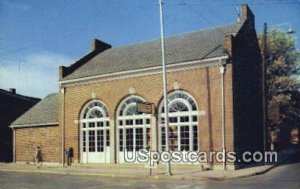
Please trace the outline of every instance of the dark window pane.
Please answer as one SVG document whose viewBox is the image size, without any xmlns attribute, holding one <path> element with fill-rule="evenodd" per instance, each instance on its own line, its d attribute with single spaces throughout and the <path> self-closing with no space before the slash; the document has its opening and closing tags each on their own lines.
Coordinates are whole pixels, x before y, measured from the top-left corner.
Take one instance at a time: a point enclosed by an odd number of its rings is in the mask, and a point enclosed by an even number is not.
<svg viewBox="0 0 300 189">
<path fill-rule="evenodd" d="M 110 135 L 109 130 L 106 130 L 106 146 L 110 146 Z"/>
<path fill-rule="evenodd" d="M 169 120 L 170 123 L 177 123 L 178 122 L 178 118 L 176 117 L 170 117 Z"/>
<path fill-rule="evenodd" d="M 86 152 L 86 131 L 83 131 L 83 135 L 82 133 L 83 137 L 82 135 L 83 139 L 82 137 L 83 143 L 82 142 L 83 147 L 82 145 L 83 149 L 83 152 Z"/>
<path fill-rule="evenodd" d="M 146 119 L 146 124 L 150 124 L 150 119 Z"/>
<path fill-rule="evenodd" d="M 104 142 L 104 135 L 103 130 L 98 130 L 97 133 L 97 152 L 103 152 Z"/>
<path fill-rule="evenodd" d="M 196 124 L 194 127 L 193 125 L 193 150 L 196 151 L 198 150 L 198 128 Z"/>
<path fill-rule="evenodd" d="M 137 151 L 143 148 L 143 129 L 141 128 L 136 128 L 135 132 L 136 130 L 136 141 L 135 139 L 136 145 L 136 149 Z"/>
<path fill-rule="evenodd" d="M 118 150 L 123 151 L 123 129 L 119 129 L 119 147 L 120 149 Z"/>
<path fill-rule="evenodd" d="M 101 122 L 97 122 L 97 127 L 103 127 L 103 124 L 105 123 Z"/>
<path fill-rule="evenodd" d="M 173 151 L 178 151 L 178 130 L 177 126 L 171 126 L 173 127 L 169 127 L 169 131 L 170 145 L 170 149 Z"/>
<path fill-rule="evenodd" d="M 197 116 L 193 116 L 193 122 L 196 122 L 197 120 Z"/>
<path fill-rule="evenodd" d="M 89 131 L 89 152 L 95 152 L 96 148 L 95 150 L 95 131 Z"/>
<path fill-rule="evenodd" d="M 181 117 L 180 118 L 180 122 L 189 122 L 189 116 L 183 116 Z"/>
<path fill-rule="evenodd" d="M 150 128 L 146 128 L 146 141 L 147 145 L 146 143 L 147 147 L 150 147 L 151 146 L 150 142 L 151 142 L 150 138 L 151 134 L 150 132 Z"/>
<path fill-rule="evenodd" d="M 165 137 L 166 137 L 165 134 L 165 128 L 163 127 L 161 127 L 161 147 L 163 152 L 165 149 L 166 142 Z"/>
<path fill-rule="evenodd" d="M 143 119 L 136 119 L 135 122 L 136 125 L 143 125 Z"/>
<path fill-rule="evenodd" d="M 133 125 L 133 120 L 126 120 L 126 125 L 129 126 Z"/>
<path fill-rule="evenodd" d="M 189 143 L 190 139 L 189 134 L 189 126 L 181 126 L 180 129 L 180 141 L 181 149 L 179 150 L 184 151 L 188 151 L 189 149 Z"/>
<path fill-rule="evenodd" d="M 126 144 L 125 148 L 127 148 L 127 151 L 133 151 L 133 130 L 132 128 L 130 129 L 126 129 Z"/>
<path fill-rule="evenodd" d="M 96 123 L 93 122 L 89 123 L 89 127 L 92 128 L 96 127 L 95 126 L 95 124 Z"/>
</svg>

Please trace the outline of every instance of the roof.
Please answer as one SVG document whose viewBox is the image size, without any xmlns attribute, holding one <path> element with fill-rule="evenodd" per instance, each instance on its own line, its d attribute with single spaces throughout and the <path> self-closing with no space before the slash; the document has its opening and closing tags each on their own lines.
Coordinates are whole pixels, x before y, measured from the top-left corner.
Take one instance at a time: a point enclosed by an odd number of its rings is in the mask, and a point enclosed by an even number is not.
<svg viewBox="0 0 300 189">
<path fill-rule="evenodd" d="M 20 127 L 34 125 L 44 125 L 56 123 L 58 122 L 58 101 L 59 101 L 58 97 L 58 93 L 53 93 L 55 94 L 50 94 L 26 112 L 11 124 L 11 127 Z"/>
<path fill-rule="evenodd" d="M 35 102 L 41 100 L 38 98 L 32 97 L 21 95 L 16 93 L 12 93 L 12 92 L 1 89 L 0 90 L 0 94 L 6 95 L 7 96 L 11 96 L 11 97 L 20 99 L 28 101 L 33 101 Z"/>
<path fill-rule="evenodd" d="M 61 79 L 63 81 L 67 80 L 107 74 L 119 72 L 139 69 L 160 66 L 161 64 L 161 46 L 160 39 L 156 40 L 122 47 L 110 48 L 98 54 L 76 69 L 70 74 Z M 231 24 L 204 30 L 165 38 L 165 44 L 166 64 L 172 64 L 196 60 L 200 60 L 210 58 L 223 56 L 227 55 L 225 45 L 225 36 L 237 33 L 242 24 L 239 23 Z"/>
</svg>

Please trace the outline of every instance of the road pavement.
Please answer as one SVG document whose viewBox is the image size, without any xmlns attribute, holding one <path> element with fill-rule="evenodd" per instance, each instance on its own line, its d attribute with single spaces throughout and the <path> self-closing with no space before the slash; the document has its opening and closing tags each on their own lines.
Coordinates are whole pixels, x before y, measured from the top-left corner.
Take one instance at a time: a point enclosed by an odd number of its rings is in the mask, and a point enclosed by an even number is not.
<svg viewBox="0 0 300 189">
<path fill-rule="evenodd" d="M 182 180 L 145 179 L 104 178 L 99 176 L 87 176 L 65 175 L 31 173 L 29 173 L 0 172 L 0 189 L 84 189 L 113 188 L 117 189 L 136 188 L 147 188 L 151 189 L 162 188 L 173 188 L 171 189 L 190 188 L 201 189 L 206 188 L 213 189 L 217 188 L 228 189 L 236 188 L 251 189 L 255 188 L 258 189 L 262 188 L 265 189 L 269 188 L 274 189 L 300 189 L 300 162 L 292 162 L 292 163 L 279 166 L 273 169 L 265 174 L 239 179 L 221 181 L 213 180 L 194 181 Z"/>
</svg>

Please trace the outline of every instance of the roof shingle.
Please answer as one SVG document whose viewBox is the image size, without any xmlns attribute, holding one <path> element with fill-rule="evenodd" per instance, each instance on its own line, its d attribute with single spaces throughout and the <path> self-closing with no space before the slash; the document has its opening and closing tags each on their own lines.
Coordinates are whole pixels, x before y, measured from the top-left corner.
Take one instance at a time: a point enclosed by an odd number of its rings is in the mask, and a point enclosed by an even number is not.
<svg viewBox="0 0 300 189">
<path fill-rule="evenodd" d="M 24 126 L 42 124 L 40 125 L 52 123 L 57 123 L 58 121 L 58 93 L 54 93 L 56 94 L 50 94 L 26 112 L 11 124 L 13 128 L 14 127 Z"/>
<path fill-rule="evenodd" d="M 70 74 L 61 79 L 64 81 L 66 80 L 82 78 L 92 76 L 139 69 L 160 66 L 161 64 L 161 58 L 160 39 L 156 40 L 122 47 L 108 49 L 98 54 Z M 171 64 L 195 60 L 199 60 L 227 55 L 224 42 L 225 42 L 225 36 L 237 33 L 241 25 L 237 23 L 227 25 L 195 32 L 165 38 L 166 63 Z"/>
</svg>

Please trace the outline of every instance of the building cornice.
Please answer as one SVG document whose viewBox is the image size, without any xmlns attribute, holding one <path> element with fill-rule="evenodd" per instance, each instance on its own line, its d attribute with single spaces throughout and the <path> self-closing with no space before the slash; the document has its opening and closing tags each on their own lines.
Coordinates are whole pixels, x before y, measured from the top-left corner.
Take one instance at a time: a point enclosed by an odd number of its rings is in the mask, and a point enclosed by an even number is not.
<svg viewBox="0 0 300 189">
<path fill-rule="evenodd" d="M 73 86 L 84 85 L 88 84 L 108 81 L 124 79 L 137 77 L 153 75 L 157 74 L 161 74 L 162 70 L 160 65 L 159 66 L 154 67 L 132 70 L 119 72 L 101 75 L 99 75 L 87 77 L 75 79 L 72 79 L 64 81 L 59 81 L 59 85 L 62 87 L 68 87 Z M 225 56 L 217 57 L 213 58 L 184 62 L 172 64 L 167 65 L 167 72 L 174 72 L 188 70 L 198 68 L 211 67 L 220 65 L 220 59 L 223 62 L 229 58 L 227 55 Z"/>
</svg>

